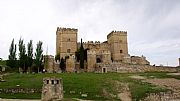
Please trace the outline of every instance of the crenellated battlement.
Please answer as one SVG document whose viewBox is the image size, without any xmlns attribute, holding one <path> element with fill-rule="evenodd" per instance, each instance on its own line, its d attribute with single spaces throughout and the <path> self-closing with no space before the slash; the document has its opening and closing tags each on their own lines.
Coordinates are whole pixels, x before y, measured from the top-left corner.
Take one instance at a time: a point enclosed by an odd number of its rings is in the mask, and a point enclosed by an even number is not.
<svg viewBox="0 0 180 101">
<path fill-rule="evenodd" d="M 83 44 L 84 48 L 88 48 L 93 49 L 91 48 L 104 50 L 106 49 L 109 49 L 109 44 L 106 42 L 94 41 L 96 42 L 90 41 L 86 42 L 83 42 Z M 77 42 L 78 48 L 79 48 L 81 44 L 79 41 L 78 44 Z"/>
<path fill-rule="evenodd" d="M 113 35 L 127 35 L 127 31 L 114 31 L 110 32 L 107 36 L 107 38 L 109 38 Z"/>
<path fill-rule="evenodd" d="M 77 33 L 78 29 L 73 28 L 69 28 L 57 27 L 57 33 L 58 31 L 63 32 L 73 32 Z"/>
<path fill-rule="evenodd" d="M 96 52 L 95 50 L 89 50 L 88 49 L 87 54 L 94 54 L 95 56 Z"/>
<path fill-rule="evenodd" d="M 105 50 L 101 51 L 101 54 L 110 54 L 112 53 L 108 50 Z"/>
<path fill-rule="evenodd" d="M 84 45 L 88 45 L 89 44 L 93 45 L 102 44 L 100 41 L 86 41 L 88 42 L 83 42 Z M 80 44 L 80 42 L 77 43 Z"/>
</svg>

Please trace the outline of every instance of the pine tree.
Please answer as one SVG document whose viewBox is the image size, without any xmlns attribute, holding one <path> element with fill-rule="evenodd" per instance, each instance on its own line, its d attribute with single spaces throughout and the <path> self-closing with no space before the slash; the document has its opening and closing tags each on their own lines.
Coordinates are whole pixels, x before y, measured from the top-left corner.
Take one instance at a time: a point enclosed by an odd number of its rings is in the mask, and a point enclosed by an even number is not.
<svg viewBox="0 0 180 101">
<path fill-rule="evenodd" d="M 12 68 L 17 67 L 17 63 L 16 59 L 17 61 L 16 56 L 16 44 L 14 44 L 14 39 L 13 39 L 9 49 L 9 54 L 8 59 L 10 60 L 7 61 L 7 65 Z"/>
<path fill-rule="evenodd" d="M 84 50 L 82 40 L 81 38 L 81 42 L 80 53 L 80 68 L 83 69 L 84 69 Z"/>
<path fill-rule="evenodd" d="M 40 40 L 37 44 L 35 56 L 35 64 L 38 70 L 38 72 L 39 72 L 42 65 L 43 55 L 42 43 L 43 44 Z"/>
<path fill-rule="evenodd" d="M 22 69 L 24 73 L 25 72 L 27 71 L 27 63 L 26 65 L 27 61 L 27 58 L 25 45 L 23 39 L 20 38 L 19 43 L 19 65 Z"/>
<path fill-rule="evenodd" d="M 32 41 L 31 39 L 27 46 L 28 48 L 27 59 L 27 63 L 29 64 L 27 64 L 29 68 L 31 68 L 33 63 L 33 46 Z"/>
</svg>

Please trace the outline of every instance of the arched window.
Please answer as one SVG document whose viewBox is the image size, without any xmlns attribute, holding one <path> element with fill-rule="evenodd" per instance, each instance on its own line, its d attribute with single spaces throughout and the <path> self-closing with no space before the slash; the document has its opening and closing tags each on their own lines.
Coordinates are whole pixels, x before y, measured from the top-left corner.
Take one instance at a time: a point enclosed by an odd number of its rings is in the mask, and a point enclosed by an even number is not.
<svg viewBox="0 0 180 101">
<path fill-rule="evenodd" d="M 96 58 L 96 62 L 99 63 L 101 63 L 101 59 L 100 58 Z"/>
<path fill-rule="evenodd" d="M 120 50 L 120 53 L 123 53 L 123 50 Z"/>
</svg>

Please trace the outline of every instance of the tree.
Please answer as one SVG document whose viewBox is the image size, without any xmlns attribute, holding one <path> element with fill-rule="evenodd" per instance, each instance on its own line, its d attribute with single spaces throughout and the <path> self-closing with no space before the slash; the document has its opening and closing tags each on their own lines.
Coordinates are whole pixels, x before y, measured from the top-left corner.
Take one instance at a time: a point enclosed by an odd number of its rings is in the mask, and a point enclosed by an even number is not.
<svg viewBox="0 0 180 101">
<path fill-rule="evenodd" d="M 81 44 L 80 51 L 80 68 L 83 69 L 84 69 L 84 50 L 82 42 L 82 38 L 81 40 Z"/>
<path fill-rule="evenodd" d="M 55 57 L 55 61 L 58 62 L 56 61 L 60 61 L 60 54 L 57 54 Z"/>
<path fill-rule="evenodd" d="M 25 45 L 23 39 L 20 38 L 19 43 L 19 65 L 22 69 L 24 73 L 25 72 L 27 71 L 27 58 Z"/>
<path fill-rule="evenodd" d="M 75 53 L 76 59 L 77 62 L 81 61 L 80 60 L 80 49 L 79 47 Z"/>
<path fill-rule="evenodd" d="M 16 44 L 14 44 L 14 39 L 13 39 L 9 49 L 9 54 L 8 59 L 10 60 L 7 61 L 7 65 L 12 68 L 15 67 L 17 67 L 17 63 L 16 59 L 17 61 L 16 54 Z"/>
<path fill-rule="evenodd" d="M 84 50 L 84 59 L 87 63 L 87 51 L 90 49 L 88 48 Z"/>
<path fill-rule="evenodd" d="M 42 67 L 43 53 L 42 44 L 43 44 L 40 40 L 37 44 L 35 56 L 35 64 L 38 70 L 38 73 L 40 71 L 40 67 Z"/>
<path fill-rule="evenodd" d="M 31 39 L 27 46 L 28 47 L 27 58 L 27 65 L 30 69 L 32 67 L 33 61 L 33 46 L 32 41 Z"/>
<path fill-rule="evenodd" d="M 63 73 L 65 70 L 66 64 L 65 63 L 65 59 L 62 58 L 64 57 L 61 58 L 60 67 Z"/>
</svg>

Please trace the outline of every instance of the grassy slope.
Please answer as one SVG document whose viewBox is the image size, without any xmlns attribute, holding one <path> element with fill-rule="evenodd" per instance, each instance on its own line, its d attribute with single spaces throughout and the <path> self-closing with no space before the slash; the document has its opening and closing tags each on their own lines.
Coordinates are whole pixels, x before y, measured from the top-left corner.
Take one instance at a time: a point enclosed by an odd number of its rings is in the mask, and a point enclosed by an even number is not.
<svg viewBox="0 0 180 101">
<path fill-rule="evenodd" d="M 130 75 L 134 75 L 135 74 L 123 74 L 113 73 L 102 74 L 86 73 L 75 74 L 75 73 L 70 74 L 66 73 L 67 74 L 12 74 L 8 76 L 5 77 L 6 82 L 0 82 L 0 89 L 5 88 L 16 88 L 16 85 L 20 85 L 20 87 L 25 88 L 36 88 L 41 89 L 42 85 L 42 78 L 45 77 L 59 77 L 63 78 L 63 83 L 65 94 L 65 98 L 77 98 L 84 99 L 103 100 L 111 99 L 118 100 L 115 98 L 113 98 L 109 96 L 103 96 L 102 90 L 103 88 L 108 89 L 109 92 L 116 94 L 118 92 L 117 91 L 113 89 L 113 86 L 112 81 L 117 81 L 129 83 L 129 84 L 132 94 L 133 99 L 139 100 L 140 99 L 144 97 L 147 93 L 164 91 L 164 90 L 158 87 L 153 86 L 147 83 L 143 83 L 138 80 L 134 80 L 128 77 Z M 0 93 L 0 98 L 11 98 L 30 99 L 40 99 L 41 94 L 40 93 L 30 94 L 4 94 Z M 86 98 L 82 98 L 79 92 L 84 93 L 88 93 L 88 97 Z M 75 91 L 75 94 L 70 94 L 70 91 Z M 141 75 L 145 75 L 148 76 L 148 74 L 144 74 L 140 73 L 140 74 Z M 156 73 L 152 74 L 150 75 L 157 75 Z M 162 75 L 164 75 L 163 72 Z M 158 74 L 159 75 L 162 73 Z M 140 75 L 136 74 L 135 75 L 136 75 Z"/>
</svg>

